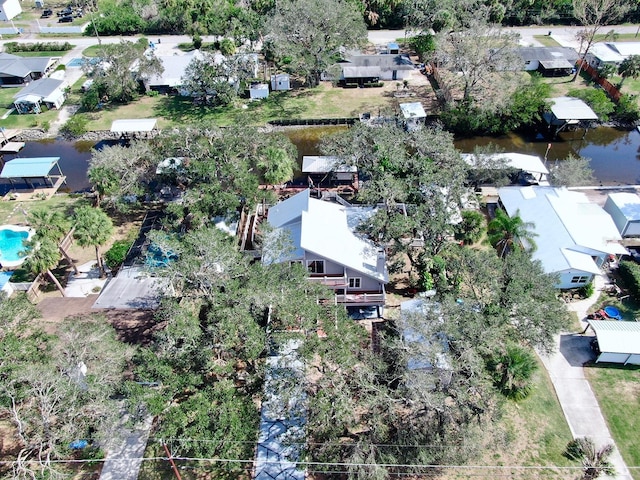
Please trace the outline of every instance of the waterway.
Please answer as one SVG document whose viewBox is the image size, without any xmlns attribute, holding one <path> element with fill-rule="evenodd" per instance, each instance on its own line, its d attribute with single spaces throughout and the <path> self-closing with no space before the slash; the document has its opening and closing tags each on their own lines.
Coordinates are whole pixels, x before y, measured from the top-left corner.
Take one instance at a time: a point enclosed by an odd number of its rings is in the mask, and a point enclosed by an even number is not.
<svg viewBox="0 0 640 480">
<path fill-rule="evenodd" d="M 636 129 L 629 131 L 606 127 L 601 127 L 586 131 L 586 136 L 583 130 L 563 132 L 553 141 L 547 153 L 549 141 L 536 138 L 535 134 L 512 134 L 501 137 L 478 137 L 456 140 L 456 147 L 462 152 L 472 152 L 476 146 L 493 144 L 504 151 L 538 155 L 542 158 L 547 154 L 547 162 L 550 167 L 570 154 L 588 157 L 595 176 L 601 185 L 617 185 L 640 184 L 640 134 Z M 28 142 L 20 153 L 4 155 L 4 160 L 9 161 L 16 157 L 40 157 L 55 156 L 60 157 L 59 165 L 67 179 L 67 184 L 61 191 L 80 192 L 88 190 L 90 186 L 86 173 L 91 155 L 91 150 L 95 143 L 90 141 L 74 142 L 57 139 L 50 139 L 33 142 Z M 303 155 L 320 155 L 319 144 L 323 137 L 344 131 L 346 127 L 327 126 L 325 127 L 308 127 L 286 131 L 286 134 L 298 149 L 300 163 Z M 10 186 L 7 181 L 1 180 L 0 185 L 0 194 L 6 193 Z"/>
</svg>

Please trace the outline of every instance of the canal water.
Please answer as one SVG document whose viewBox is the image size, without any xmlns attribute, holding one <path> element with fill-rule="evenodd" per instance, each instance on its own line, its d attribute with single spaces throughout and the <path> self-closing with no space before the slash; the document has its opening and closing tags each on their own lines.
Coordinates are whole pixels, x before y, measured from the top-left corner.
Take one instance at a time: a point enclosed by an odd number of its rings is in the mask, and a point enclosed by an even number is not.
<svg viewBox="0 0 640 480">
<path fill-rule="evenodd" d="M 583 130 L 563 132 L 553 141 L 547 155 L 548 167 L 571 155 L 588 157 L 597 180 L 603 185 L 617 185 L 640 184 L 640 134 L 636 129 L 629 131 L 606 127 L 587 130 L 586 135 Z M 37 157 L 58 156 L 63 174 L 67 176 L 67 184 L 61 191 L 80 192 L 88 190 L 90 186 L 86 173 L 94 141 L 73 142 L 57 139 L 49 139 L 33 142 L 28 142 L 20 153 L 4 155 L 4 160 L 9 161 L 16 157 Z M 506 152 L 514 152 L 537 155 L 544 158 L 549 142 L 538 138 L 532 132 L 530 136 L 526 134 L 512 134 L 500 137 L 474 137 L 455 141 L 457 149 L 465 153 L 472 152 L 476 146 L 492 144 Z M 347 127 L 331 126 L 287 130 L 286 134 L 298 149 L 300 166 L 303 155 L 319 155 L 319 141 L 325 136 L 342 131 Z M 0 194 L 6 193 L 10 187 L 8 181 L 0 180 Z M 295 177 L 301 177 L 297 171 Z"/>
</svg>

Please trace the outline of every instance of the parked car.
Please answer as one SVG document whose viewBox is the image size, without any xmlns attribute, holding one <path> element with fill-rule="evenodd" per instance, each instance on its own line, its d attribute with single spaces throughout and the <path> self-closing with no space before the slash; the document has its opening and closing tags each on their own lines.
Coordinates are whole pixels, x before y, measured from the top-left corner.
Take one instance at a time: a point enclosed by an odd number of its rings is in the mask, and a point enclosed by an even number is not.
<svg viewBox="0 0 640 480">
<path fill-rule="evenodd" d="M 71 7 L 67 7 L 62 10 L 57 12 L 57 16 L 60 17 L 64 17 L 69 16 L 73 14 L 73 10 Z"/>
<path fill-rule="evenodd" d="M 70 16 L 63 16 L 58 19 L 58 22 L 61 23 L 68 23 L 73 22 L 73 17 L 69 15 Z"/>
<path fill-rule="evenodd" d="M 48 18 L 53 15 L 53 11 L 50 9 L 45 9 L 42 13 L 41 18 Z"/>
</svg>

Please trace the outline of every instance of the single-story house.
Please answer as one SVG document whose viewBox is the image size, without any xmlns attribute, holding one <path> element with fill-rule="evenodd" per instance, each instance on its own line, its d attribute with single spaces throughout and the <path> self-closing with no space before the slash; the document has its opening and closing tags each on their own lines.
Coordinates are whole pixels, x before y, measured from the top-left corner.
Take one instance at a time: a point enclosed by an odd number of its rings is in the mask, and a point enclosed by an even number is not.
<svg viewBox="0 0 640 480">
<path fill-rule="evenodd" d="M 609 64 L 617 66 L 625 59 L 633 55 L 640 55 L 640 42 L 600 42 L 592 45 L 586 57 L 587 62 L 593 67 L 597 69 L 604 64 Z"/>
<path fill-rule="evenodd" d="M 0 21 L 9 21 L 21 13 L 22 13 L 21 5 L 19 0 L 4 0 L 0 2 Z"/>
<path fill-rule="evenodd" d="M 603 209 L 610 214 L 622 237 L 636 237 L 640 236 L 640 198 L 636 193 L 623 192 L 609 193 Z"/>
<path fill-rule="evenodd" d="M 335 293 L 335 301 L 349 307 L 376 307 L 380 316 L 385 302 L 385 286 L 388 281 L 385 253 L 383 249 L 357 235 L 354 231 L 364 215 L 371 214 L 373 210 L 359 207 L 353 207 L 313 198 L 309 189 L 307 189 L 269 208 L 267 218 L 268 222 L 273 229 L 271 235 L 280 239 L 283 234 L 290 240 L 291 248 L 284 251 L 280 246 L 277 250 L 270 248 L 270 244 L 281 246 L 281 241 L 271 243 L 267 237 L 261 260 L 265 263 L 284 262 L 300 262 L 309 270 L 309 281 L 319 282 L 333 289 Z"/>
<path fill-rule="evenodd" d="M 182 78 L 184 77 L 186 69 L 191 62 L 195 59 L 202 59 L 203 57 L 199 50 L 195 50 L 182 55 L 156 55 L 163 67 L 163 72 L 158 75 L 154 75 L 144 80 L 145 89 L 166 92 L 179 90 L 183 82 Z"/>
<path fill-rule="evenodd" d="M 638 365 L 640 364 L 640 323 L 636 322 L 623 321 L 593 320 L 595 321 L 587 321 L 595 333 L 597 338 L 599 353 L 595 363 L 603 362 Z"/>
<path fill-rule="evenodd" d="M 270 79 L 271 85 L 271 91 L 285 91 L 291 89 L 290 80 L 290 75 L 286 73 L 280 73 L 271 75 Z"/>
<path fill-rule="evenodd" d="M 517 215 L 524 221 L 532 223 L 531 233 L 537 247 L 532 253 L 532 259 L 540 262 L 545 273 L 558 275 L 557 288 L 564 289 L 581 287 L 589 283 L 595 275 L 601 273 L 600 268 L 611 255 L 623 255 L 629 253 L 621 244 L 622 238 L 611 217 L 602 207 L 589 201 L 588 197 L 583 193 L 555 187 L 538 186 L 515 187 L 511 186 L 498 189 L 499 201 L 510 217 Z"/>
<path fill-rule="evenodd" d="M 519 47 L 518 52 L 524 63 L 524 70 L 529 71 L 537 71 L 546 76 L 556 76 L 569 75 L 574 67 L 579 56 L 575 49 L 568 47 Z"/>
<path fill-rule="evenodd" d="M 49 74 L 56 66 L 61 57 L 22 57 L 7 53 L 0 53 L 0 85 L 7 86 L 22 86 Z"/>
<path fill-rule="evenodd" d="M 361 84 L 383 80 L 402 80 L 408 78 L 411 72 L 415 68 L 409 56 L 397 54 L 365 55 L 355 54 L 347 57 L 345 62 L 339 64 L 341 68 L 340 78 L 338 79 L 340 83 L 356 83 Z"/>
<path fill-rule="evenodd" d="M 615 48 L 613 48 L 609 42 L 601 42 L 599 43 L 594 43 L 589 50 L 585 58 L 589 65 L 594 68 L 597 69 L 606 64 L 617 66 L 624 60 L 625 56 L 621 55 Z"/>
<path fill-rule="evenodd" d="M 400 104 L 400 108 L 404 119 L 405 127 L 407 131 L 414 131 L 420 128 L 424 123 L 427 116 L 425 111 L 421 102 L 413 102 L 411 103 L 404 103 Z"/>
<path fill-rule="evenodd" d="M 42 109 L 42 104 L 51 109 L 59 109 L 65 101 L 65 93 L 63 87 L 64 81 L 51 78 L 41 78 L 31 83 L 20 90 L 14 97 L 14 105 L 19 114 L 30 113 L 40 113 Z"/>
</svg>

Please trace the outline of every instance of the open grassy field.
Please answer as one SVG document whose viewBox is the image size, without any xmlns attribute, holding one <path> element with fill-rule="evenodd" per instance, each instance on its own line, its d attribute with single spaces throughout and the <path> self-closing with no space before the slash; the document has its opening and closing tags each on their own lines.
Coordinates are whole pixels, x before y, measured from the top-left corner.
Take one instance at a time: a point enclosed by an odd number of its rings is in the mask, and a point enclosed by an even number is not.
<svg viewBox="0 0 640 480">
<path fill-rule="evenodd" d="M 627 465 L 632 466 L 640 465 L 640 438 L 637 433 L 640 429 L 640 366 L 625 366 L 610 364 L 598 364 L 585 368 L 585 373 L 595 394 L 613 437 Z M 635 480 L 640 480 L 640 469 L 630 469 Z"/>
<path fill-rule="evenodd" d="M 210 122 L 220 126 L 227 126 L 237 121 L 239 117 L 246 117 L 252 125 L 262 125 L 271 120 L 280 119 L 304 119 L 357 117 L 364 112 L 378 113 L 384 112 L 393 114 L 397 112 L 399 103 L 422 101 L 426 109 L 435 102 L 435 96 L 428 82 L 418 73 L 414 80 L 409 80 L 409 92 L 414 95 L 404 98 L 396 98 L 393 93 L 403 88 L 399 82 L 385 82 L 382 88 L 343 89 L 324 82 L 314 89 L 296 90 L 271 93 L 268 99 L 260 101 L 251 101 L 247 99 L 239 99 L 234 106 L 224 107 L 196 106 L 189 98 L 177 96 L 145 96 L 128 105 L 117 105 L 109 106 L 100 111 L 85 114 L 89 120 L 87 128 L 91 130 L 103 130 L 109 128 L 113 120 L 124 118 L 159 118 L 158 128 L 166 128 L 173 125 L 195 124 L 205 122 Z"/>
</svg>

